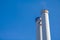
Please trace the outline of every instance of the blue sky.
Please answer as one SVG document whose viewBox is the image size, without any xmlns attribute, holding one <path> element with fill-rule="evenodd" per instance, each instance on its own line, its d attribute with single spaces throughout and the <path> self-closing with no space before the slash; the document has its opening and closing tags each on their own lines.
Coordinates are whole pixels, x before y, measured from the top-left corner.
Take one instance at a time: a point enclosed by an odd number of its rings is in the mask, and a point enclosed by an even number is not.
<svg viewBox="0 0 60 40">
<path fill-rule="evenodd" d="M 50 21 L 49 19 L 50 23 L 51 35 L 51 39 L 54 40 L 60 40 L 60 0 L 0 0 L 0 40 L 36 40 L 36 29 L 35 18 L 41 15 L 41 12 L 40 14 L 41 9 L 45 9 L 43 8 L 48 9 L 49 9 L 49 17 Z"/>
</svg>

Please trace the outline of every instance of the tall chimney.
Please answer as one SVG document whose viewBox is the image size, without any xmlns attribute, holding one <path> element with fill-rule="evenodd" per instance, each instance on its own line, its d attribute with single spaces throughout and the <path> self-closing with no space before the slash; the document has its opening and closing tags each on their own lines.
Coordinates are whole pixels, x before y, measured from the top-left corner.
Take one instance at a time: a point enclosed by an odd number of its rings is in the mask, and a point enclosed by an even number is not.
<svg viewBox="0 0 60 40">
<path fill-rule="evenodd" d="M 44 9 L 44 11 L 43 9 L 41 13 L 42 15 L 41 14 L 42 20 L 42 28 L 43 36 L 43 40 L 51 40 L 50 31 L 49 19 L 49 14 L 48 16 L 49 11 Z"/>
<path fill-rule="evenodd" d="M 37 27 L 36 28 L 37 36 L 37 40 L 51 40 L 50 31 L 49 18 L 49 14 L 48 16 L 49 11 L 45 9 L 41 11 L 41 16 L 36 18 L 36 23 Z"/>
</svg>

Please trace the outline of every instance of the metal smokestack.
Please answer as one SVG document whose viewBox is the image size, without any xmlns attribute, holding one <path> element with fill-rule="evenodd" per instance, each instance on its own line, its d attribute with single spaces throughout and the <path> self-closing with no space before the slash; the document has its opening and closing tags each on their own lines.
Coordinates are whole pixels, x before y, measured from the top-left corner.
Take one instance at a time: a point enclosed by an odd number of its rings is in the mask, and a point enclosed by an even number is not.
<svg viewBox="0 0 60 40">
<path fill-rule="evenodd" d="M 42 29 L 42 18 L 40 16 L 40 40 L 43 40 Z"/>
<path fill-rule="evenodd" d="M 49 14 L 48 16 L 49 11 L 45 9 L 43 10 L 42 11 L 42 16 L 41 14 L 42 18 L 42 28 L 43 32 L 42 30 L 43 34 L 43 40 L 51 40 L 50 31 L 49 19 Z"/>
<path fill-rule="evenodd" d="M 37 36 L 36 40 L 40 40 L 40 17 L 38 17 L 35 19 L 36 23 L 36 38 Z"/>
<path fill-rule="evenodd" d="M 37 34 L 36 32 L 37 36 L 37 40 L 42 40 L 42 18 L 41 17 L 37 17 L 36 19 L 36 23 L 37 27 L 36 28 L 37 32 L 36 30 Z"/>
<path fill-rule="evenodd" d="M 37 17 L 36 20 L 37 27 L 36 28 L 37 32 L 36 30 L 37 34 L 37 40 L 51 40 L 50 31 L 49 18 L 49 14 L 48 16 L 49 11 L 45 9 L 41 11 L 41 17 Z"/>
</svg>

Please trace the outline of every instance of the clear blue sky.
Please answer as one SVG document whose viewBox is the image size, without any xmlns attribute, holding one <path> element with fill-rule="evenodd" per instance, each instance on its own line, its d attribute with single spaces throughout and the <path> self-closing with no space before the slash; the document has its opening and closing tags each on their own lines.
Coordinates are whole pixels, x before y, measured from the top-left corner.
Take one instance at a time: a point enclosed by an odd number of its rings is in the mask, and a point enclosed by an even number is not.
<svg viewBox="0 0 60 40">
<path fill-rule="evenodd" d="M 39 16 L 40 16 L 40 10 L 44 8 L 50 9 L 49 10 L 49 14 L 50 24 L 51 32 L 51 36 L 52 40 L 60 40 L 60 0 L 0 0 L 0 40 L 36 40 L 36 29 L 35 18 Z"/>
</svg>

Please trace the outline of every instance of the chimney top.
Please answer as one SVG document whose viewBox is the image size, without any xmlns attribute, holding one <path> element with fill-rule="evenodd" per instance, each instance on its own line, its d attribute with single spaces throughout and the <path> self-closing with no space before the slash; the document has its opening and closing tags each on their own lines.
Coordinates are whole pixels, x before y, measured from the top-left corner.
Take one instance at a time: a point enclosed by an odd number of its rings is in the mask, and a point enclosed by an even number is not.
<svg viewBox="0 0 60 40">
<path fill-rule="evenodd" d="M 42 10 L 42 13 L 46 13 L 50 12 L 46 9 Z"/>
</svg>

